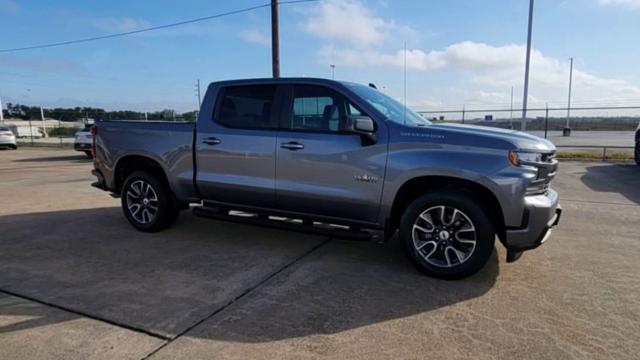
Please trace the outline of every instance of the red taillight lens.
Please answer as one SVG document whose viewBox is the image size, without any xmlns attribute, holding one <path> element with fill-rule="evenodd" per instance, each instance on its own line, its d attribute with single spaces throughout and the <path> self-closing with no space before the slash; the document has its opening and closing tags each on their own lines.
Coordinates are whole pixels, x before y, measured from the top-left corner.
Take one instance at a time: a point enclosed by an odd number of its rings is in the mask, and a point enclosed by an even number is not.
<svg viewBox="0 0 640 360">
<path fill-rule="evenodd" d="M 96 155 L 96 137 L 98 130 L 96 126 L 92 126 L 90 129 L 90 132 L 92 136 L 92 147 L 91 149 L 93 158 L 95 159 Z"/>
</svg>

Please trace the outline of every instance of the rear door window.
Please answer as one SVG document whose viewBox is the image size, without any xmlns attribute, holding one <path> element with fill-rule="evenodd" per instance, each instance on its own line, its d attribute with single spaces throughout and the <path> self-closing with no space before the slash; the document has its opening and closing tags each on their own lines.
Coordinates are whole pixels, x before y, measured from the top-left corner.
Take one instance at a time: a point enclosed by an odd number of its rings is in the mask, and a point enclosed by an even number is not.
<svg viewBox="0 0 640 360">
<path fill-rule="evenodd" d="M 227 127 L 247 129 L 276 129 L 278 126 L 278 120 L 273 116 L 274 108 L 274 101 L 277 85 L 247 85 L 245 86 L 233 86 L 222 89 L 222 93 L 214 119 L 218 123 Z"/>
</svg>

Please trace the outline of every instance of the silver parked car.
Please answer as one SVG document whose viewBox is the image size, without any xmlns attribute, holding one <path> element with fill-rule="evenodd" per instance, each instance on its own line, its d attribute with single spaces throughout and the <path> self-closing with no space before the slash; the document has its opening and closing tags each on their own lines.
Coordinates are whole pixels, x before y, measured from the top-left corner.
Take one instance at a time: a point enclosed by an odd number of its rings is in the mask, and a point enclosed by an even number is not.
<svg viewBox="0 0 640 360">
<path fill-rule="evenodd" d="M 0 126 L 0 148 L 6 148 L 17 149 L 16 137 L 12 130 L 8 127 L 2 126 Z"/>
<path fill-rule="evenodd" d="M 91 148 L 92 150 L 93 137 L 90 131 L 90 126 L 85 128 L 75 133 L 74 148 L 77 151 L 81 151 L 85 153 L 87 157 L 91 158 L 93 157 Z"/>
</svg>

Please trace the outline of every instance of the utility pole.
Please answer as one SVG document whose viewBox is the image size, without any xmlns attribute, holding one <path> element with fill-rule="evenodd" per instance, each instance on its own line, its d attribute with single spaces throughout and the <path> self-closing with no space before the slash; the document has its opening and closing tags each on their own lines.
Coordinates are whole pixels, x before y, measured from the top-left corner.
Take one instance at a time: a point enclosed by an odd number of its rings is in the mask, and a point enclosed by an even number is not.
<svg viewBox="0 0 640 360">
<path fill-rule="evenodd" d="M 524 91 L 523 100 L 522 119 L 521 130 L 526 132 L 527 101 L 528 97 L 529 76 L 530 62 L 531 47 L 532 31 L 533 13 L 534 5 L 534 0 L 530 0 L 529 8 L 528 27 L 527 43 L 526 58 L 525 68 Z"/>
<path fill-rule="evenodd" d="M 0 98 L 0 123 L 4 124 L 4 122 L 3 107 L 1 97 Z"/>
<path fill-rule="evenodd" d="M 330 64 L 332 75 L 332 80 L 336 79 L 335 78 L 335 64 Z"/>
<path fill-rule="evenodd" d="M 43 108 L 41 105 L 40 110 L 41 118 L 43 126 L 43 131 L 45 139 L 47 137 L 48 137 L 47 131 L 46 129 L 46 125 Z"/>
<path fill-rule="evenodd" d="M 272 72 L 274 78 L 280 78 L 280 66 L 279 43 L 279 27 L 278 4 L 278 0 L 271 0 L 271 14 L 272 36 Z"/>
<path fill-rule="evenodd" d="M 29 131 L 31 139 L 31 144 L 32 146 L 34 142 L 33 137 L 34 135 L 32 123 L 31 117 L 29 114 L 29 127 L 30 131 Z"/>
<path fill-rule="evenodd" d="M 510 111 L 510 129 L 513 129 L 513 100 L 514 92 L 514 88 L 512 85 L 511 90 L 511 94 Z"/>
<path fill-rule="evenodd" d="M 570 123 L 571 98 L 572 90 L 572 85 L 573 63 L 573 57 L 571 57 L 570 60 L 570 68 L 569 85 L 568 98 L 567 115 L 565 128 L 563 130 L 563 136 L 570 136 L 571 132 Z"/>
</svg>

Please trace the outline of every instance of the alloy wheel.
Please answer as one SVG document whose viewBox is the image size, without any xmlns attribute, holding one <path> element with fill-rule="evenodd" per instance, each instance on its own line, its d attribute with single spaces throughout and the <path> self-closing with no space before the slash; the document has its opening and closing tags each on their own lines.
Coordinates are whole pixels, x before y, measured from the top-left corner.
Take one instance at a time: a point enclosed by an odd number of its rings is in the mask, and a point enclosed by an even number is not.
<svg viewBox="0 0 640 360">
<path fill-rule="evenodd" d="M 477 238 L 476 228 L 468 216 L 457 208 L 449 206 L 433 206 L 422 212 L 415 221 L 412 228 L 412 235 L 413 245 L 418 254 L 427 262 L 435 267 L 450 268 L 463 264 L 472 256 L 476 248 Z"/>
<path fill-rule="evenodd" d="M 126 204 L 131 217 L 141 224 L 147 224 L 152 222 L 156 217 L 158 210 L 158 198 L 155 189 L 147 182 L 143 180 L 135 180 L 129 187 L 126 194 Z"/>
</svg>

